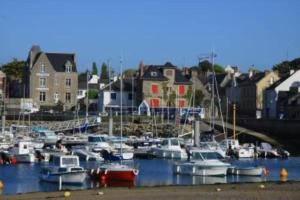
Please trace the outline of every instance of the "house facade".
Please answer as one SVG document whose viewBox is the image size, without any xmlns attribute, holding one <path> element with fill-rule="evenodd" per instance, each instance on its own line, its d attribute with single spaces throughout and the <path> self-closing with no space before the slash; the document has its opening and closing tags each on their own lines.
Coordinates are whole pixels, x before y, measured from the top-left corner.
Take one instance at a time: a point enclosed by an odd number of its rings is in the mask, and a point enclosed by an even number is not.
<svg viewBox="0 0 300 200">
<path fill-rule="evenodd" d="M 139 104 L 145 101 L 151 108 L 172 107 L 181 108 L 189 106 L 189 101 L 191 94 L 192 90 L 191 83 L 182 73 L 177 67 L 168 62 L 164 65 L 158 65 L 140 66 L 138 81 L 138 95 L 137 100 Z"/>
<path fill-rule="evenodd" d="M 119 79 L 108 84 L 105 87 L 101 88 L 98 97 L 98 108 L 100 112 L 109 112 L 111 108 L 114 111 L 119 111 L 121 107 L 121 97 L 122 99 L 122 109 L 127 110 L 137 110 L 136 107 L 136 80 L 131 78 L 124 78 L 122 83 L 123 87 L 121 93 L 121 80 Z"/>
<path fill-rule="evenodd" d="M 266 118 L 270 118 L 272 119 L 281 117 L 278 115 L 282 112 L 277 111 L 278 103 L 278 96 L 279 92 L 286 92 L 290 91 L 290 88 L 297 87 L 300 85 L 300 70 L 296 71 L 297 72 L 292 71 L 288 74 L 284 76 L 268 88 L 266 89 L 264 97 L 264 117 Z"/>
<path fill-rule="evenodd" d="M 269 87 L 273 84 L 278 80 L 279 80 L 279 76 L 274 72 L 273 71 L 269 72 L 254 72 L 250 71 L 249 74 L 249 78 L 241 83 L 239 86 L 240 96 L 240 102 L 237 109 L 240 114 L 248 115 L 248 116 L 252 117 L 261 118 L 262 116 L 263 107 L 264 103 L 263 104 L 264 97 L 263 99 L 265 89 Z"/>
<path fill-rule="evenodd" d="M 76 63 L 75 58 L 75 54 L 67 53 L 48 53 L 44 52 L 37 46 L 33 46 L 30 51 L 27 62 L 25 77 L 24 78 L 26 87 L 26 91 L 25 93 L 27 97 L 32 99 L 35 104 L 40 107 L 43 106 L 48 107 L 56 106 L 59 102 L 63 104 L 65 109 L 69 109 L 77 104 L 76 98 L 78 87 L 78 79 Z"/>
</svg>

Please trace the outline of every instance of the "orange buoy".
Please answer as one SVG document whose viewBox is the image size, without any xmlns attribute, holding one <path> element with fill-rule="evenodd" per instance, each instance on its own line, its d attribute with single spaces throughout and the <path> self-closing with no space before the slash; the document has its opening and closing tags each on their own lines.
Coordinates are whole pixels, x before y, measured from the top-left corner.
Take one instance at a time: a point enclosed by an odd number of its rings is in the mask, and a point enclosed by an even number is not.
<svg viewBox="0 0 300 200">
<path fill-rule="evenodd" d="M 288 173 L 285 168 L 282 168 L 280 175 L 280 177 L 287 177 L 288 175 Z"/>
<path fill-rule="evenodd" d="M 0 191 L 4 186 L 4 185 L 2 181 L 0 179 Z"/>
</svg>

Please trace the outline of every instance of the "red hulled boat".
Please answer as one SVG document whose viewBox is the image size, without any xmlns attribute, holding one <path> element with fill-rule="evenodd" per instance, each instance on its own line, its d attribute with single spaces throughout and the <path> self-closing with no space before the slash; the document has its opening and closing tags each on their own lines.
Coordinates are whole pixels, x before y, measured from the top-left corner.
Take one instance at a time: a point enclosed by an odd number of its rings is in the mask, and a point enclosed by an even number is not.
<svg viewBox="0 0 300 200">
<path fill-rule="evenodd" d="M 138 169 L 133 168 L 126 165 L 113 163 L 111 163 L 109 164 L 103 165 L 99 168 L 95 169 L 93 169 L 90 171 L 90 175 L 91 179 L 95 180 L 100 181 L 100 182 L 104 180 L 111 181 L 134 181 L 135 177 L 137 176 L 139 172 Z"/>
</svg>

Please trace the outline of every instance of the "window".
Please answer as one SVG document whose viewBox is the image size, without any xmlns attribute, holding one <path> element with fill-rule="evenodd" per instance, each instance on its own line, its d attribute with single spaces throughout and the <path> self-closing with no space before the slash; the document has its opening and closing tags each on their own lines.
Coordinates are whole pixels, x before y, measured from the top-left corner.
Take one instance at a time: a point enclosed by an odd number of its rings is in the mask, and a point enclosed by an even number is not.
<svg viewBox="0 0 300 200">
<path fill-rule="evenodd" d="M 55 103 L 58 103 L 59 98 L 59 94 L 57 92 L 55 93 L 54 94 L 54 99 Z"/>
<path fill-rule="evenodd" d="M 46 78 L 40 78 L 39 81 L 39 86 L 41 87 L 45 87 L 46 83 Z"/>
<path fill-rule="evenodd" d="M 39 99 L 40 97 L 40 102 L 45 102 L 46 100 L 46 92 L 40 92 L 40 96 Z"/>
<path fill-rule="evenodd" d="M 181 96 L 185 94 L 185 89 L 184 85 L 179 85 L 178 90 L 179 95 Z"/>
<path fill-rule="evenodd" d="M 150 106 L 151 108 L 155 108 L 159 107 L 159 99 L 151 99 L 150 102 Z"/>
<path fill-rule="evenodd" d="M 116 95 L 117 97 L 116 93 L 111 93 L 111 95 L 110 95 L 112 100 L 116 100 Z"/>
<path fill-rule="evenodd" d="M 71 86 L 71 79 L 69 78 L 67 79 L 66 80 L 66 86 L 69 87 Z"/>
<path fill-rule="evenodd" d="M 128 100 L 132 100 L 133 99 L 133 95 L 134 94 L 130 93 L 128 95 Z"/>
<path fill-rule="evenodd" d="M 152 72 L 150 73 L 152 77 L 157 77 L 157 72 Z"/>
<path fill-rule="evenodd" d="M 71 72 L 72 66 L 70 65 L 66 65 L 66 72 Z"/>
<path fill-rule="evenodd" d="M 173 76 L 173 71 L 171 70 L 167 70 L 166 72 L 166 76 Z"/>
<path fill-rule="evenodd" d="M 83 91 L 81 90 L 79 90 L 78 93 L 78 95 L 81 95 L 79 96 L 83 95 Z"/>
<path fill-rule="evenodd" d="M 65 99 L 67 103 L 70 103 L 71 101 L 71 93 L 67 92 L 69 93 L 66 93 L 66 95 Z"/>
<path fill-rule="evenodd" d="M 185 107 L 185 100 L 179 100 L 178 103 L 178 107 L 183 108 L 181 107 Z"/>
<path fill-rule="evenodd" d="M 158 94 L 158 85 L 151 85 L 151 90 L 152 94 Z"/>
<path fill-rule="evenodd" d="M 45 66 L 46 65 L 42 64 L 40 66 L 40 73 L 45 73 Z"/>
</svg>

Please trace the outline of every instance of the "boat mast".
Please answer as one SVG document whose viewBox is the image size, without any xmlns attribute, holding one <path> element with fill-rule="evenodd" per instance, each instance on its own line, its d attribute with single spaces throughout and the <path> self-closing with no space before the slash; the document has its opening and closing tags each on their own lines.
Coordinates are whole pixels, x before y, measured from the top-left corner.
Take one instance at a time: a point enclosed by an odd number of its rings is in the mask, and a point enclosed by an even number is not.
<svg viewBox="0 0 300 200">
<path fill-rule="evenodd" d="M 120 124 L 121 128 L 120 128 L 121 144 L 120 146 L 121 156 L 123 156 L 122 142 L 123 134 L 123 129 L 122 131 L 123 123 L 123 115 L 122 110 L 123 106 L 122 108 L 123 100 L 123 65 L 122 56 L 120 59 L 120 60 L 121 77 L 120 78 L 120 107 L 121 111 L 120 120 Z M 121 161 L 122 163 L 122 158 Z"/>
<path fill-rule="evenodd" d="M 86 85 L 87 89 L 86 94 L 87 99 L 86 110 L 86 114 L 85 123 L 87 123 L 88 119 L 88 111 L 89 103 L 88 90 L 89 88 L 88 87 L 88 83 L 89 79 L 88 81 L 89 73 L 89 71 L 87 71 L 86 74 L 86 78 L 87 82 Z M 87 133 L 87 127 L 85 130 L 85 133 Z"/>
</svg>

